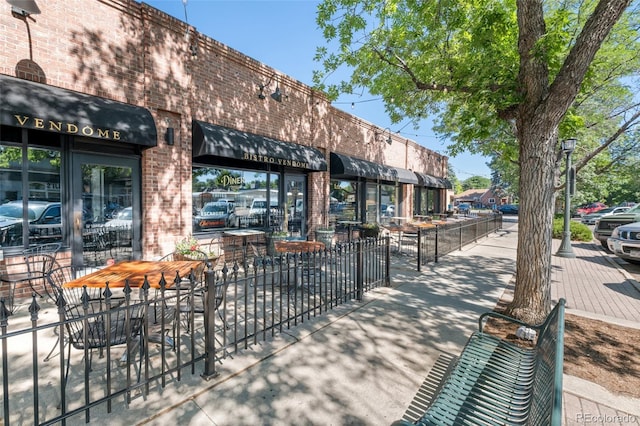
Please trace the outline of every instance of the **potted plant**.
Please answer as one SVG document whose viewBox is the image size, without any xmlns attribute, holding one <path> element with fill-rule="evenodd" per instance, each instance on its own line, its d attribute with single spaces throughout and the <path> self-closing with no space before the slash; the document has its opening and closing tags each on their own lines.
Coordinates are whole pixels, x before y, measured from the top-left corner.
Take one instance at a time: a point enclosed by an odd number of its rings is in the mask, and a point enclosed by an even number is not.
<svg viewBox="0 0 640 426">
<path fill-rule="evenodd" d="M 208 252 L 202 248 L 199 242 L 192 234 L 178 241 L 175 245 L 175 251 L 174 249 L 176 259 L 182 257 L 185 259 L 192 259 L 203 260 L 203 254 L 206 255 L 209 260 L 214 260 L 219 257 L 214 253 Z"/>
<path fill-rule="evenodd" d="M 335 228 L 331 227 L 318 227 L 315 231 L 315 236 L 316 240 L 324 244 L 326 248 L 331 248 L 333 243 L 333 239 L 335 234 Z"/>
<path fill-rule="evenodd" d="M 361 237 L 366 238 L 371 238 L 369 237 L 377 238 L 379 234 L 380 230 L 380 227 L 378 223 L 374 222 L 367 222 L 365 223 L 364 223 L 359 226 Z"/>
</svg>

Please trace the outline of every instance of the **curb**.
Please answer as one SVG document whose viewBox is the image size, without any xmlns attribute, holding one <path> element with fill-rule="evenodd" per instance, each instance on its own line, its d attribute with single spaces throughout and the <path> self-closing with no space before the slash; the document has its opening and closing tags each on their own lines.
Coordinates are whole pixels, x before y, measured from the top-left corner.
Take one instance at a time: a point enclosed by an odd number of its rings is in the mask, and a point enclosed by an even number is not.
<svg viewBox="0 0 640 426">
<path fill-rule="evenodd" d="M 595 383 L 571 375 L 563 374 L 563 393 L 568 393 L 580 398 L 591 401 L 596 405 L 603 405 L 617 411 L 621 411 L 629 415 L 636 417 L 636 422 L 640 422 L 640 399 L 630 397 L 623 395 L 613 394 L 605 388 Z"/>
</svg>

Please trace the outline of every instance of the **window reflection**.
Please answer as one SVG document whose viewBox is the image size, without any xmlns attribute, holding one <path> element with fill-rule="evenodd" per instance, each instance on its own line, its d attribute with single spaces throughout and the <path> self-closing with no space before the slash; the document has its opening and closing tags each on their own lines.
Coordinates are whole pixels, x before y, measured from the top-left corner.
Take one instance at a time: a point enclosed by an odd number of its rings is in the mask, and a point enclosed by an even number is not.
<svg viewBox="0 0 640 426">
<path fill-rule="evenodd" d="M 280 202 L 279 181 L 279 174 L 257 171 L 249 171 L 211 167 L 194 167 L 192 175 L 193 233 L 202 233 L 241 228 L 259 228 L 271 230 L 283 230 L 284 209 Z"/>
<path fill-rule="evenodd" d="M 15 246 L 27 247 L 31 244 L 62 241 L 62 226 L 60 196 L 60 166 L 61 159 L 59 151 L 50 149 L 26 148 L 4 145 L 0 145 L 0 246 L 4 247 Z M 22 159 L 26 159 L 27 174 L 23 174 Z M 24 198 L 28 199 L 26 213 L 24 209 Z M 27 194 L 22 193 L 26 182 Z"/>
<path fill-rule="evenodd" d="M 356 181 L 335 180 L 331 180 L 331 194 L 329 212 L 329 220 L 330 226 L 335 226 L 341 221 L 359 221 L 358 196 L 358 185 Z"/>
</svg>

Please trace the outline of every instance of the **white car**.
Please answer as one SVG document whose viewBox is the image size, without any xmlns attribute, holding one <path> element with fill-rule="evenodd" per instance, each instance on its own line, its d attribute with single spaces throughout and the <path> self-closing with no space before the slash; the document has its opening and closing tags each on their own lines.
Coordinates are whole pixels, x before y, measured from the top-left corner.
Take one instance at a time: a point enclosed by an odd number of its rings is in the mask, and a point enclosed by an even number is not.
<svg viewBox="0 0 640 426">
<path fill-rule="evenodd" d="M 640 221 L 628 224 L 619 226 L 614 229 L 611 236 L 607 239 L 607 243 L 609 250 L 619 257 L 629 262 L 629 263 L 640 264 Z"/>
<path fill-rule="evenodd" d="M 599 210 L 596 212 L 584 215 L 581 218 L 581 223 L 589 225 L 594 225 L 599 218 L 610 215 L 623 213 L 629 210 L 632 207 L 621 206 L 617 207 L 612 207 Z"/>
<path fill-rule="evenodd" d="M 132 214 L 132 207 L 126 207 L 118 212 L 113 219 L 106 222 L 104 226 L 108 228 L 124 228 L 131 229 L 133 221 Z"/>
</svg>

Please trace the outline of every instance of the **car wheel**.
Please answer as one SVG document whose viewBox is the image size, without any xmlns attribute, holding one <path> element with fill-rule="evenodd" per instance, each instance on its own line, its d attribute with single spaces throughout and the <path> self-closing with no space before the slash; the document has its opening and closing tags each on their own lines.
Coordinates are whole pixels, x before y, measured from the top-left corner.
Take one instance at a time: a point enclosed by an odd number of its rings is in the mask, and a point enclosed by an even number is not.
<svg viewBox="0 0 640 426">
<path fill-rule="evenodd" d="M 640 260 L 632 259 L 624 259 L 628 262 L 632 264 L 639 265 L 640 265 Z"/>
<path fill-rule="evenodd" d="M 605 250 L 606 251 L 610 253 L 611 253 L 611 252 L 608 247 L 608 245 L 606 241 L 601 241 L 601 244 L 602 246 Z"/>
</svg>

